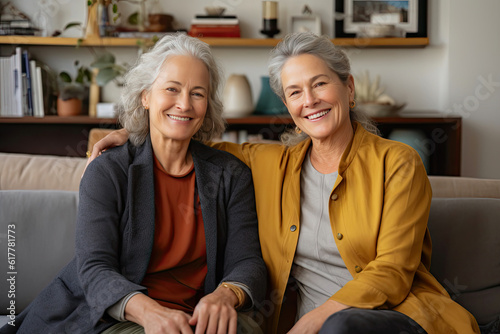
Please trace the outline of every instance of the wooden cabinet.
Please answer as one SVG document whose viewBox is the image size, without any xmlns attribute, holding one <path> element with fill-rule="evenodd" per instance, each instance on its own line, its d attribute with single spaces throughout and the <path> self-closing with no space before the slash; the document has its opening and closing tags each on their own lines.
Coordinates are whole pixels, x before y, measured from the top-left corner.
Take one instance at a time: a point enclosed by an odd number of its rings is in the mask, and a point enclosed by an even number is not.
<svg viewBox="0 0 500 334">
<path fill-rule="evenodd" d="M 69 117 L 48 116 L 43 118 L 26 117 L 20 118 L 0 118 L 0 151 L 14 153 L 45 154 L 67 156 L 77 156 L 84 157 L 87 150 L 88 135 L 91 128 L 117 128 L 117 120 L 112 118 L 106 119 L 94 118 L 85 116 Z M 412 116 L 379 118 L 375 119 L 383 137 L 387 137 L 395 129 L 416 129 L 425 134 L 425 138 L 414 143 L 428 158 L 430 175 L 460 176 L 461 148 L 461 118 L 434 115 L 430 117 L 420 117 Z M 246 130 L 250 134 L 260 134 L 265 139 L 278 139 L 279 135 L 288 127 L 292 127 L 293 123 L 290 117 L 283 115 L 278 116 L 254 116 L 236 119 L 228 119 L 228 131 Z"/>
</svg>

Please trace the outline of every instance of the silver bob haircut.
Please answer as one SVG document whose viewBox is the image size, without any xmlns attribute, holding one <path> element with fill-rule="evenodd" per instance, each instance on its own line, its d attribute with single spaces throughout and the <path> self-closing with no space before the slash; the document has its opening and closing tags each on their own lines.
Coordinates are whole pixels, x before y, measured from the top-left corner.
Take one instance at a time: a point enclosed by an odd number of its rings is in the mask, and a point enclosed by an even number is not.
<svg viewBox="0 0 500 334">
<path fill-rule="evenodd" d="M 206 65 L 209 73 L 209 86 L 207 111 L 202 125 L 193 138 L 202 142 L 206 142 L 221 134 L 225 128 L 225 122 L 222 116 L 223 106 L 220 96 L 221 73 L 208 45 L 198 39 L 179 33 L 165 36 L 158 41 L 150 51 L 141 55 L 134 66 L 125 75 L 125 82 L 121 97 L 121 105 L 119 116 L 120 123 L 129 133 L 129 139 L 131 143 L 137 146 L 142 144 L 149 133 L 149 112 L 142 106 L 142 92 L 149 92 L 163 65 L 171 56 L 182 55 L 191 56 L 200 60 Z"/>
<path fill-rule="evenodd" d="M 325 62 L 329 69 L 336 73 L 342 82 L 346 84 L 351 72 L 349 60 L 345 52 L 333 44 L 327 36 L 318 36 L 310 32 L 289 33 L 271 52 L 270 61 L 268 67 L 270 78 L 270 85 L 272 89 L 281 99 L 285 100 L 281 77 L 282 70 L 285 64 L 290 58 L 304 54 L 311 54 L 321 59 Z M 351 121 L 357 121 L 368 131 L 376 134 L 380 134 L 373 121 L 366 116 L 362 111 L 354 109 L 350 109 L 350 117 Z M 297 134 L 292 130 L 282 134 L 281 139 L 284 144 L 291 146 L 309 137 L 304 132 Z"/>
</svg>

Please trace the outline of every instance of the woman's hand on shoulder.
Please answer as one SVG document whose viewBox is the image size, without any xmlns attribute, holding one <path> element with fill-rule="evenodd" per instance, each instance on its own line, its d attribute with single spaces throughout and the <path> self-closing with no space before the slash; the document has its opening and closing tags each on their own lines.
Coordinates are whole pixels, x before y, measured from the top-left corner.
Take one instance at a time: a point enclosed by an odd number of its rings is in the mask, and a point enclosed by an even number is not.
<svg viewBox="0 0 500 334">
<path fill-rule="evenodd" d="M 137 294 L 130 298 L 125 307 L 125 318 L 142 326 L 146 334 L 160 334 L 169 333 L 194 334 L 189 324 L 191 316 L 182 311 L 167 308 L 162 306 L 149 297 L 143 294 Z"/>
<path fill-rule="evenodd" d="M 94 145 L 85 167 L 84 172 L 88 165 L 104 151 L 107 149 L 125 144 L 127 142 L 129 135 L 128 131 L 125 129 L 120 129 L 112 132 L 107 135 L 96 143 Z"/>
<path fill-rule="evenodd" d="M 327 300 L 324 304 L 305 314 L 292 328 L 287 334 L 314 334 L 318 333 L 325 321 L 333 314 L 344 309 L 350 308 L 348 306 L 343 304 L 332 300 Z"/>
<path fill-rule="evenodd" d="M 192 317 L 189 324 L 196 327 L 195 334 L 207 333 L 228 334 L 236 334 L 237 326 L 237 313 L 234 307 L 238 300 L 235 294 L 229 289 L 221 286 L 213 292 L 203 297 L 196 306 Z"/>
</svg>

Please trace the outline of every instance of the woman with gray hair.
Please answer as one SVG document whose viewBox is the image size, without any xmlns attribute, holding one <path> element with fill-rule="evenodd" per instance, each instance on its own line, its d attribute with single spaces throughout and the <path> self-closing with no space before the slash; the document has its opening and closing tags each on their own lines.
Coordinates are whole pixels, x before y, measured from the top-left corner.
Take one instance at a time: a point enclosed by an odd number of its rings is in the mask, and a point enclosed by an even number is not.
<svg viewBox="0 0 500 334">
<path fill-rule="evenodd" d="M 291 334 L 318 333 L 380 334 L 421 333 L 480 333 L 473 316 L 450 298 L 446 291 L 430 273 L 431 243 L 427 225 L 432 193 L 425 169 L 417 152 L 407 145 L 381 138 L 374 133 L 374 125 L 355 108 L 355 88 L 347 56 L 327 38 L 308 33 L 294 33 L 285 37 L 272 52 L 269 68 L 271 87 L 283 101 L 296 125 L 295 134 L 284 135 L 285 144 L 213 144 L 218 148 L 233 153 L 251 168 L 255 190 L 261 247 L 270 278 L 266 308 L 269 322 L 266 333 L 281 333 L 287 331 Z M 111 144 L 123 143 L 127 134 L 120 130 L 93 146 L 96 153 Z"/>
<path fill-rule="evenodd" d="M 235 333 L 243 328 L 236 310 L 245 309 L 250 310 L 262 302 L 266 287 L 266 271 L 259 245 L 252 178 L 248 167 L 235 157 L 202 144 L 220 133 L 224 128 L 219 91 L 220 77 L 218 68 L 207 44 L 186 35 L 176 34 L 161 38 L 151 51 L 142 55 L 135 66 L 126 76 L 120 120 L 130 134 L 130 140 L 126 145 L 109 150 L 89 165 L 80 185 L 80 198 L 76 234 L 76 257 L 16 320 L 17 327 L 3 330 L 19 329 L 18 333 L 194 333 Z M 258 326 L 247 318 L 243 325 L 247 333 L 257 331 Z"/>
</svg>

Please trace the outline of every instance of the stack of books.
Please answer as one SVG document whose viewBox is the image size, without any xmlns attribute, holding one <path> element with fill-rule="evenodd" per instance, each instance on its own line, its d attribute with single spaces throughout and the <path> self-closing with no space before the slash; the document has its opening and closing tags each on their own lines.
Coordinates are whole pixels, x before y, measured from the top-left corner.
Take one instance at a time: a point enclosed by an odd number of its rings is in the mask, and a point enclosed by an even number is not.
<svg viewBox="0 0 500 334">
<path fill-rule="evenodd" d="M 20 11 L 14 6 L 9 2 L 6 4 L 1 6 L 2 11 L 0 17 L 0 35 L 36 35 L 34 34 L 40 30 L 34 26 L 29 17 Z"/>
<path fill-rule="evenodd" d="M 0 57 L 0 117 L 17 117 L 30 116 L 43 117 L 45 114 L 45 110 L 43 86 L 42 70 L 35 60 L 30 60 L 29 56 L 27 51 L 16 46 L 15 52 L 12 56 Z"/>
<path fill-rule="evenodd" d="M 217 16 L 203 15 L 196 15 L 194 19 L 192 20 L 189 35 L 195 37 L 241 37 L 240 32 L 239 20 L 236 16 L 232 15 Z"/>
</svg>

